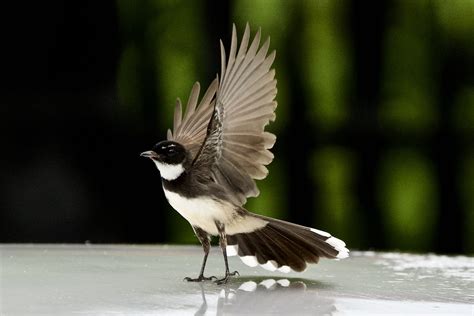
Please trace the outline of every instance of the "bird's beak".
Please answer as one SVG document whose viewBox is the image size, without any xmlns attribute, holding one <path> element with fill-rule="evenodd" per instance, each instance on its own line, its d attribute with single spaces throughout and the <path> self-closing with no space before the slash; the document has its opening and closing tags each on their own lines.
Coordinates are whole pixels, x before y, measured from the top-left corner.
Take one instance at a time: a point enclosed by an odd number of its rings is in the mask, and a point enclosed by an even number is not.
<svg viewBox="0 0 474 316">
<path fill-rule="evenodd" d="M 158 154 L 151 150 L 150 151 L 146 151 L 141 153 L 140 156 L 150 158 L 158 158 Z"/>
</svg>

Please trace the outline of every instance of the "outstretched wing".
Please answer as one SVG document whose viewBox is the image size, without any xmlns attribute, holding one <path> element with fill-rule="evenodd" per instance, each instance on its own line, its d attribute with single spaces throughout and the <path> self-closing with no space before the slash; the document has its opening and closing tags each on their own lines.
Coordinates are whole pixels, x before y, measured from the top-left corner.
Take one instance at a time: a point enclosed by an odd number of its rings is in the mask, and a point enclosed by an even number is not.
<svg viewBox="0 0 474 316">
<path fill-rule="evenodd" d="M 228 62 L 226 64 L 226 54 L 221 41 L 221 77 L 213 113 L 209 123 L 205 140 L 192 166 L 198 170 L 210 172 L 217 183 L 227 188 L 241 204 L 245 203 L 247 197 L 257 196 L 259 192 L 254 179 L 264 179 L 268 173 L 266 166 L 273 160 L 273 155 L 269 150 L 274 144 L 276 140 L 275 135 L 264 131 L 266 125 L 275 119 L 274 111 L 277 104 L 274 99 L 277 93 L 275 75 L 275 71 L 270 69 L 275 57 L 274 51 L 267 56 L 269 45 L 269 37 L 260 48 L 261 31 L 259 30 L 249 47 L 250 30 L 247 24 L 240 46 L 237 53 L 237 38 L 235 26 L 233 26 L 232 39 Z"/>
<path fill-rule="evenodd" d="M 200 87 L 198 82 L 195 83 L 192 89 L 187 103 L 185 112 L 183 118 L 181 100 L 177 98 L 174 114 L 173 132 L 168 129 L 167 139 L 178 142 L 190 151 L 193 160 L 199 151 L 206 137 L 209 122 L 214 109 L 215 100 L 214 98 L 218 84 L 218 79 L 215 79 L 210 85 L 198 106 Z"/>
</svg>

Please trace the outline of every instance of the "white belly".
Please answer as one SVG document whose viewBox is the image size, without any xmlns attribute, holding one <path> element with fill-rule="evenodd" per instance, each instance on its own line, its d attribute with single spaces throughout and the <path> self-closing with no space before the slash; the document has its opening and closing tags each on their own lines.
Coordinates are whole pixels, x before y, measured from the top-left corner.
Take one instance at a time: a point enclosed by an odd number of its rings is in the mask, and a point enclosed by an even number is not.
<svg viewBox="0 0 474 316">
<path fill-rule="evenodd" d="M 165 195 L 170 205 L 188 221 L 192 226 L 196 226 L 213 235 L 218 235 L 218 233 L 215 222 L 218 221 L 224 224 L 230 224 L 233 220 L 234 211 L 232 205 L 216 201 L 210 198 L 201 197 L 197 198 L 185 198 L 176 193 L 168 191 L 164 188 Z"/>
<path fill-rule="evenodd" d="M 168 191 L 163 188 L 167 199 L 171 206 L 187 220 L 192 225 L 200 228 L 212 235 L 218 235 L 218 231 L 215 222 L 217 221 L 225 225 L 225 230 L 226 234 L 231 235 L 242 233 L 248 233 L 264 227 L 268 222 L 262 219 L 251 216 L 236 216 L 236 212 L 234 208 L 231 204 L 223 202 L 219 202 L 210 198 L 201 197 L 197 198 L 185 198 L 176 193 Z"/>
</svg>

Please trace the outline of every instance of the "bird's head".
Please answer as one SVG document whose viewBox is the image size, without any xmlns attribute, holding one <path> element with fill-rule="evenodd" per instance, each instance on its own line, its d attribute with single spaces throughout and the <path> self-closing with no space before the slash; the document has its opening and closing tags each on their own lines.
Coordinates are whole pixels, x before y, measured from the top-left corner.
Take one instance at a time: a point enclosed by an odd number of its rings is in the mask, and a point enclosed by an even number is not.
<svg viewBox="0 0 474 316">
<path fill-rule="evenodd" d="M 186 157 L 187 153 L 185 148 L 180 144 L 176 142 L 170 141 L 162 141 L 153 146 L 152 150 L 144 152 L 139 155 L 150 158 L 156 165 L 160 172 L 162 177 L 167 180 L 174 180 L 180 176 L 184 171 L 184 165 L 186 161 Z"/>
</svg>

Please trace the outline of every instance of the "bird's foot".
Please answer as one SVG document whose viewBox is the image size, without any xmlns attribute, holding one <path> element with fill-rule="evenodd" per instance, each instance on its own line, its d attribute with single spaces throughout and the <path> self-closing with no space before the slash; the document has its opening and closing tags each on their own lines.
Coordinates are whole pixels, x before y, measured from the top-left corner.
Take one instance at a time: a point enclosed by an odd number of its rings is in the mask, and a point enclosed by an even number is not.
<svg viewBox="0 0 474 316">
<path fill-rule="evenodd" d="M 231 273 L 230 272 L 226 272 L 226 274 L 224 278 L 215 280 L 214 282 L 219 285 L 224 284 L 226 284 L 230 277 L 239 276 L 241 275 L 237 272 L 239 271 L 235 271 Z"/>
<path fill-rule="evenodd" d="M 185 276 L 184 281 L 193 282 L 195 282 L 210 281 L 214 279 L 216 279 L 218 278 L 214 276 L 208 277 L 204 277 L 204 275 L 200 275 L 199 277 L 195 278 L 186 277 Z"/>
</svg>

